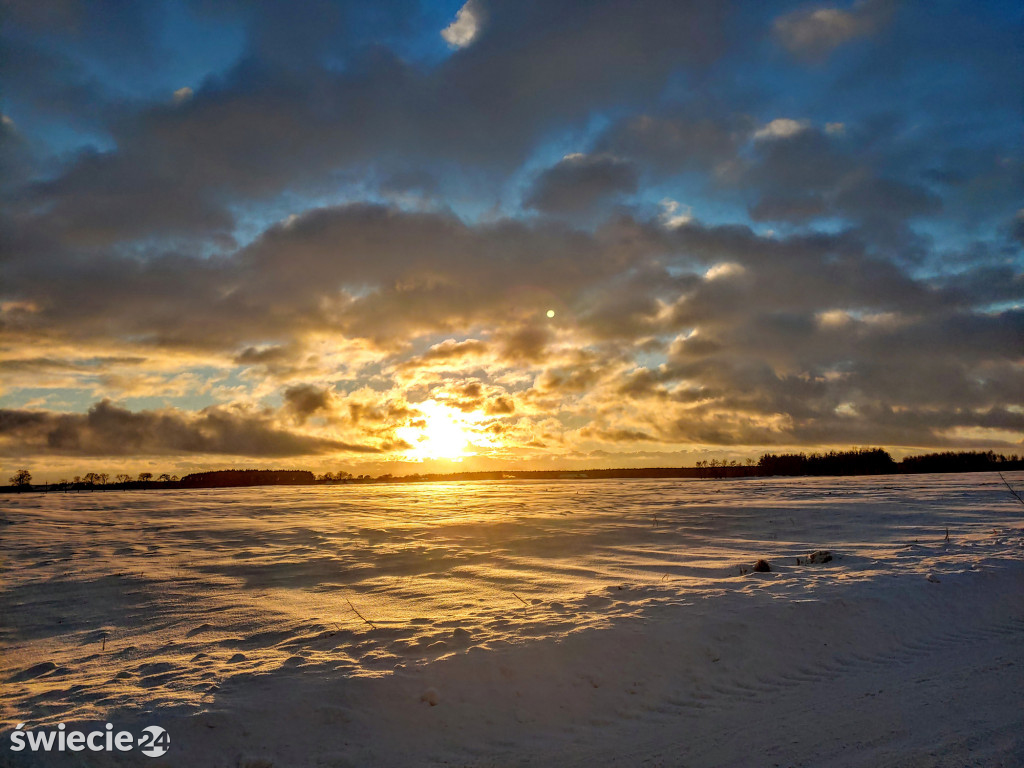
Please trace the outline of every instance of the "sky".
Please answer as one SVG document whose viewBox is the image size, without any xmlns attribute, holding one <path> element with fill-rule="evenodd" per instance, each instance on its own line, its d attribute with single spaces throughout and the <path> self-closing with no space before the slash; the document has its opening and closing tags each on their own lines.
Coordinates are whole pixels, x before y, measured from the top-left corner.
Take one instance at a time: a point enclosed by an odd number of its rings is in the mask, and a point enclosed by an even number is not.
<svg viewBox="0 0 1024 768">
<path fill-rule="evenodd" d="M 490 469 L 689 466 L 700 460 L 742 460 L 770 452 L 882 446 L 897 456 L 950 449 L 1024 453 L 1024 10 L 1016 2 L 736 2 L 693 0 L 513 0 L 333 2 L 166 0 L 3 0 L 0 75 L 0 468 L 52 481 L 91 471 L 174 473 L 231 467 L 402 474 Z"/>
</svg>

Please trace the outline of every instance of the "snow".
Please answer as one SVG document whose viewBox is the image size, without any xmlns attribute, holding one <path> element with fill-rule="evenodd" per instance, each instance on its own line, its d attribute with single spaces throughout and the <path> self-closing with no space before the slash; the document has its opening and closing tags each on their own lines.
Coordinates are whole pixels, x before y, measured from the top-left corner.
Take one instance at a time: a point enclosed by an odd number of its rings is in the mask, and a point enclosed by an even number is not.
<svg viewBox="0 0 1024 768">
<path fill-rule="evenodd" d="M 1024 511 L 996 474 L 696 481 L 567 481 L 31 494 L 3 498 L 0 648 L 0 765 L 61 765 L 57 757 L 10 753 L 7 733 L 15 727 L 162 725 L 171 735 L 171 751 L 159 759 L 90 753 L 90 765 L 271 766 L 559 765 L 577 766 L 844 766 L 1023 765 L 1024 759 Z M 811 554 L 828 550 L 831 562 L 807 562 Z M 1024 473 L 1006 474 L 1015 488 L 1024 485 Z M 751 572 L 762 557 L 772 571 Z"/>
</svg>

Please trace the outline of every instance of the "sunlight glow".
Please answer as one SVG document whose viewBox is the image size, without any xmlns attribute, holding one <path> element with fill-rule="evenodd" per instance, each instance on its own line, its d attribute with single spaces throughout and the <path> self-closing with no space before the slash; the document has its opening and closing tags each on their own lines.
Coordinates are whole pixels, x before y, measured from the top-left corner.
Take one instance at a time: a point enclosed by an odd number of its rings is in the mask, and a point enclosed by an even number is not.
<svg viewBox="0 0 1024 768">
<path fill-rule="evenodd" d="M 467 456 L 473 455 L 471 448 L 471 425 L 469 416 L 446 405 L 433 401 L 426 401 L 416 407 L 423 413 L 422 421 L 397 429 L 395 434 L 412 446 L 406 457 L 411 460 L 438 459 L 449 459 L 458 461 Z"/>
</svg>

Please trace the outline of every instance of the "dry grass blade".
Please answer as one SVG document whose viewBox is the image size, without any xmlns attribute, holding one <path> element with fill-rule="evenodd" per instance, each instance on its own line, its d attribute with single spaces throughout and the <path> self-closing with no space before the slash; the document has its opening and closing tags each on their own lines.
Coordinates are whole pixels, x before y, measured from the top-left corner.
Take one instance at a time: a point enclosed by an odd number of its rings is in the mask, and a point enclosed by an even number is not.
<svg viewBox="0 0 1024 768">
<path fill-rule="evenodd" d="M 1004 484 L 1017 500 L 1022 504 L 1024 504 L 1024 498 L 1016 491 L 1015 491 L 1002 474 L 1000 471 L 999 475 Z"/>
<path fill-rule="evenodd" d="M 375 629 L 377 628 L 375 624 L 360 613 L 351 602 L 350 600 L 346 599 L 346 601 L 354 613 L 361 619 L 370 626 Z"/>
</svg>

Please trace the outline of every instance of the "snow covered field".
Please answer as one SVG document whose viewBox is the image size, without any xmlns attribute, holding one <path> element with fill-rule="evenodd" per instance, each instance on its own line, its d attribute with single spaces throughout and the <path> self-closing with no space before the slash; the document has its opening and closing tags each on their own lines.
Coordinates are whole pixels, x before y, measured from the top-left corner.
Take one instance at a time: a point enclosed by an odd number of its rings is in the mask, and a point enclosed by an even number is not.
<svg viewBox="0 0 1024 768">
<path fill-rule="evenodd" d="M 1024 766 L 1024 511 L 996 474 L 797 479 L 565 481 L 34 494 L 0 497 L 0 684 L 2 691 L 0 765 L 299 766 Z M 172 738 L 167 755 L 11 752 L 11 728 L 51 729 L 63 721 L 70 728 L 163 726 Z M 831 562 L 806 563 L 815 550 L 830 550 Z M 771 573 L 750 573 L 758 557 L 770 561 Z M 1005 477 L 1020 490 L 1024 472 Z"/>
</svg>

